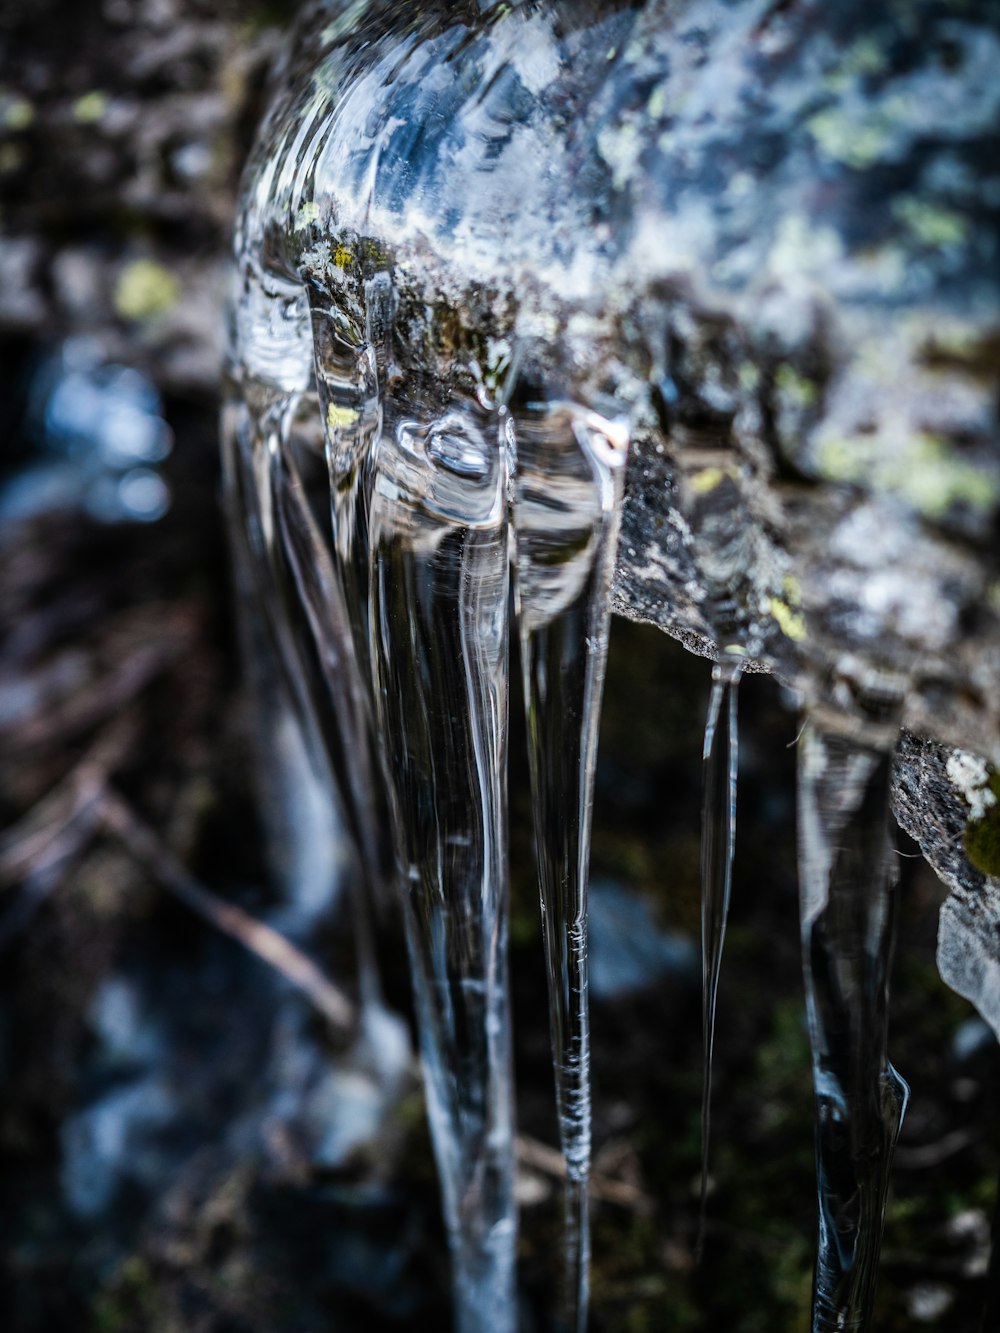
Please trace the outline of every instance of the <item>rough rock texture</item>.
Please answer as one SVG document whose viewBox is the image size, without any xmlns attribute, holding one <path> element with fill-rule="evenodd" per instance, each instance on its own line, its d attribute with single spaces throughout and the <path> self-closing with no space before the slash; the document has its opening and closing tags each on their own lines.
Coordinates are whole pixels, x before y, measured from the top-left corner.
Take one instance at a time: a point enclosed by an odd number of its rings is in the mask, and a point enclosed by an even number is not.
<svg viewBox="0 0 1000 1333">
<path fill-rule="evenodd" d="M 371 279 L 389 272 L 395 300 L 389 358 L 399 394 L 430 415 L 484 390 L 508 397 L 516 420 L 519 385 L 629 420 L 633 440 L 614 604 L 621 614 L 654 622 L 698 652 L 736 651 L 859 728 L 899 721 L 940 743 L 934 752 L 947 771 L 947 743 L 1000 761 L 1000 421 L 1000 82 L 1000 5 L 925 0 L 876 6 L 857 0 L 839 4 L 654 0 L 638 11 L 610 5 L 424 6 L 417 17 L 391 4 L 313 10 L 302 27 L 253 161 L 242 231 L 246 292 L 288 302 L 288 280 L 308 283 L 314 309 L 337 308 L 347 327 L 366 328 Z M 964 809 L 953 784 L 926 782 L 926 754 L 908 742 L 899 760 L 900 818 L 956 893 L 943 914 L 941 966 L 1000 1031 L 995 894 L 960 853 Z"/>
<path fill-rule="evenodd" d="M 838 657 L 911 675 L 905 720 L 916 730 L 1000 758 L 1000 567 L 998 561 L 1000 330 L 1000 84 L 1000 4 L 926 0 L 886 5 L 690 1 L 637 13 L 598 3 L 529 10 L 424 5 L 423 34 L 344 161 L 357 182 L 378 158 L 371 198 L 331 199 L 336 157 L 328 143 L 315 180 L 297 180 L 296 214 L 310 204 L 301 249 L 362 219 L 399 253 L 398 282 L 416 295 L 437 283 L 435 309 L 542 343 L 562 343 L 566 375 L 581 392 L 631 391 L 637 426 L 615 599 L 619 612 L 656 622 L 697 650 L 731 636 L 810 694 Z M 6 80 L 0 92 L 0 332 L 38 336 L 96 333 L 109 353 L 148 367 L 164 387 L 213 389 L 218 373 L 225 250 L 240 151 L 275 31 L 245 11 L 178 0 L 103 6 L 11 5 L 2 18 Z M 351 67 L 360 84 L 391 55 L 392 4 L 318 6 L 303 28 L 282 113 L 307 90 L 314 120 L 337 94 L 350 32 L 361 21 L 375 40 Z M 432 100 L 443 131 L 429 144 L 413 127 Z M 461 49 L 462 79 L 434 62 Z M 720 588 L 712 558 L 729 547 Z"/>
<path fill-rule="evenodd" d="M 1000 1038 L 1000 861 L 991 867 L 995 873 L 989 874 L 972 862 L 965 848 L 967 826 L 989 822 L 1000 825 L 996 800 L 982 808 L 985 772 L 970 756 L 904 733 L 898 752 L 893 788 L 893 808 L 900 825 L 916 840 L 929 863 L 952 892 L 942 908 L 939 921 L 938 966 L 944 980 L 959 993 L 972 1001 Z"/>
<path fill-rule="evenodd" d="M 838 696 L 830 672 L 849 680 L 847 695 L 890 673 L 906 697 L 905 720 L 916 730 L 1000 756 L 1000 713 L 993 684 L 1000 651 L 1000 586 L 996 536 L 1000 497 L 1000 273 L 996 253 L 1000 204 L 1000 91 L 991 71 L 1000 57 L 1000 7 L 926 0 L 889 6 L 688 2 L 631 10 L 609 5 L 492 8 L 424 6 L 418 19 L 386 3 L 308 17 L 259 146 L 245 225 L 246 244 L 266 269 L 299 276 L 364 319 L 366 280 L 389 269 L 396 291 L 396 365 L 405 394 L 427 396 L 420 375 L 462 392 L 473 361 L 488 387 L 503 388 L 512 356 L 523 379 L 630 418 L 634 440 L 615 600 L 620 613 L 653 621 L 703 652 L 712 638 L 776 670 L 814 700 Z"/>
</svg>

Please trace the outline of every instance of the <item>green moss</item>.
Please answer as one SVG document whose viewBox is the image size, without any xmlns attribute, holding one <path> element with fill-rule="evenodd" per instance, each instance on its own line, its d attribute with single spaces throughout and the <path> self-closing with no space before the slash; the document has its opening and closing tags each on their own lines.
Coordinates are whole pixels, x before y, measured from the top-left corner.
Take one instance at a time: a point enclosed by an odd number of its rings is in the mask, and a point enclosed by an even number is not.
<svg viewBox="0 0 1000 1333">
<path fill-rule="evenodd" d="M 538 548 L 533 557 L 535 565 L 544 568 L 558 567 L 568 564 L 586 551 L 592 542 L 592 534 L 588 529 L 580 533 Z"/>
<path fill-rule="evenodd" d="M 988 513 L 1000 498 L 995 477 L 956 455 L 940 437 L 918 433 L 899 444 L 889 444 L 877 435 L 825 439 L 819 447 L 818 468 L 821 476 L 830 481 L 860 484 L 873 491 L 895 493 L 930 520 L 941 520 L 956 506 L 963 504 L 976 511 Z"/>
<path fill-rule="evenodd" d="M 783 1101 L 790 1092 L 799 1093 L 808 1080 L 810 1063 L 810 1053 L 803 1004 L 798 997 L 782 1000 L 775 1006 L 770 1035 L 758 1046 L 755 1055 L 756 1078 L 762 1098 L 775 1097 Z M 784 1105 L 786 1116 L 794 1110 L 794 1106 Z"/>
<path fill-rule="evenodd" d="M 119 275 L 114 294 L 114 307 L 118 314 L 127 319 L 136 321 L 152 318 L 163 313 L 175 304 L 180 294 L 180 284 L 176 276 L 162 265 L 152 259 L 140 259 L 127 264 Z"/>
<path fill-rule="evenodd" d="M 920 245 L 938 249 L 952 249 L 963 245 L 968 238 L 969 228 L 967 219 L 961 215 L 913 196 L 906 196 L 893 201 L 892 212 Z"/>
<path fill-rule="evenodd" d="M 26 98 L 19 96 L 0 96 L 0 125 L 5 129 L 16 132 L 27 129 L 34 122 L 35 114 L 33 106 Z"/>
<path fill-rule="evenodd" d="M 862 170 L 876 164 L 891 144 L 894 132 L 891 123 L 873 116 L 866 123 L 859 123 L 848 116 L 838 107 L 834 106 L 815 114 L 805 124 L 823 155 L 857 170 Z"/>
<path fill-rule="evenodd" d="M 0 175 L 8 175 L 18 170 L 23 166 L 25 159 L 25 154 L 23 149 L 19 144 L 13 143 L 0 144 Z"/>
<path fill-rule="evenodd" d="M 798 372 L 789 363 L 782 363 L 775 373 L 775 388 L 790 405 L 801 410 L 813 407 L 817 401 L 818 391 L 816 384 Z"/>
<path fill-rule="evenodd" d="M 157 1307 L 156 1280 L 148 1262 L 140 1256 L 134 1255 L 124 1261 L 113 1280 L 112 1288 L 101 1295 L 94 1305 L 90 1325 L 91 1333 L 123 1333 L 137 1327 L 151 1328 L 159 1324 Z"/>
<path fill-rule="evenodd" d="M 996 800 L 979 819 L 969 820 L 966 826 L 964 838 L 965 851 L 970 861 L 985 874 L 994 877 L 1000 877 L 1000 772 L 992 770 L 987 785 Z"/>
<path fill-rule="evenodd" d="M 107 94 L 96 89 L 79 97 L 72 107 L 73 118 L 78 123 L 84 125 L 94 124 L 102 120 L 106 113 L 108 102 Z"/>
</svg>

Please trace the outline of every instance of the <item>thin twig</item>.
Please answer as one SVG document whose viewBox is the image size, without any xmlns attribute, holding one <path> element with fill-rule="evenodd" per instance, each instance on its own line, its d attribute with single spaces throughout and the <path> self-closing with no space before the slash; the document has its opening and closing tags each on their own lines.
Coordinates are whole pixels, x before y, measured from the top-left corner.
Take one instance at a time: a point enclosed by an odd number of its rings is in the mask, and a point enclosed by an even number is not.
<svg viewBox="0 0 1000 1333">
<path fill-rule="evenodd" d="M 126 714 L 107 727 L 66 776 L 0 837 L 0 886 L 8 885 L 48 870 L 78 853 L 86 843 L 98 822 L 97 805 L 107 781 L 127 752 L 134 734 L 133 722 Z"/>
<path fill-rule="evenodd" d="M 956 1155 L 977 1142 L 979 1136 L 973 1129 L 959 1128 L 930 1143 L 913 1146 L 903 1145 L 897 1146 L 894 1157 L 894 1165 L 903 1170 L 923 1170 L 931 1168 Z"/>
<path fill-rule="evenodd" d="M 150 607 L 142 617 L 126 612 L 105 638 L 104 648 L 113 661 L 104 671 L 67 694 L 59 694 L 31 712 L 8 730 L 8 743 L 23 747 L 45 746 L 64 741 L 99 724 L 122 709 L 179 659 L 191 642 L 192 632 L 188 617 L 170 605 L 160 608 Z"/>
<path fill-rule="evenodd" d="M 540 1141 L 524 1135 L 518 1135 L 516 1141 L 517 1161 L 523 1166 L 558 1180 L 564 1179 L 566 1174 L 565 1159 L 559 1150 Z M 623 1181 L 615 1180 L 600 1173 L 593 1173 L 590 1178 L 588 1192 L 594 1198 L 632 1208 L 644 1209 L 649 1206 L 649 1199 L 639 1187 Z"/>
<path fill-rule="evenodd" d="M 118 837 L 135 859 L 146 867 L 157 881 L 216 928 L 229 935 L 269 964 L 306 995 L 333 1027 L 346 1033 L 353 1032 L 357 1011 L 350 999 L 324 975 L 318 966 L 282 935 L 241 908 L 220 898 L 202 885 L 185 869 L 150 827 L 143 822 L 122 798 L 106 789 L 99 802 L 101 820 L 107 829 Z"/>
</svg>

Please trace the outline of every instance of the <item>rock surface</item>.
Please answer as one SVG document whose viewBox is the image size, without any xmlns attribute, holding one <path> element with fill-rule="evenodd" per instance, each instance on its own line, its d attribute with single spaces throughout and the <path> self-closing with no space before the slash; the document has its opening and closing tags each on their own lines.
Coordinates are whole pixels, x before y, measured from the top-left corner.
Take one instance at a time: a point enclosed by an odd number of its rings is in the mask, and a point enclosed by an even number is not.
<svg viewBox="0 0 1000 1333">
<path fill-rule="evenodd" d="M 1000 139 L 1000 6 L 923 1 L 888 6 L 688 2 L 626 11 L 611 5 L 423 8 L 418 19 L 388 3 L 364 6 L 360 40 L 355 10 L 307 14 L 253 159 L 241 231 L 246 291 L 287 302 L 289 280 L 306 281 L 314 309 L 337 307 L 349 325 L 370 326 L 372 279 L 390 272 L 395 302 L 388 345 L 395 392 L 431 415 L 481 390 L 518 404 L 519 385 L 628 420 L 633 438 L 615 594 L 617 612 L 657 624 L 698 653 L 737 652 L 796 687 L 806 701 L 867 729 L 873 696 L 914 731 L 934 738 L 944 780 L 927 783 L 927 750 L 908 740 L 899 753 L 897 812 L 955 894 L 942 915 L 941 971 L 1000 1030 L 1000 967 L 993 885 L 964 858 L 960 833 L 968 814 L 947 775 L 948 744 L 1000 762 L 1000 544 L 1000 264 Z"/>
<path fill-rule="evenodd" d="M 353 36 L 358 15 L 307 19 L 258 149 L 244 228 L 265 269 L 302 275 L 317 291 L 365 310 L 365 281 L 389 269 L 396 292 L 395 368 L 404 394 L 426 399 L 428 380 L 462 395 L 471 370 L 502 392 L 514 357 L 522 379 L 629 418 L 634 433 L 615 609 L 658 624 L 699 651 L 737 647 L 815 700 L 827 698 L 831 672 L 860 688 L 890 672 L 904 696 L 907 725 L 1000 758 L 1000 716 L 994 684 L 1000 652 L 1000 584 L 996 537 L 1000 498 L 1000 326 L 998 86 L 991 73 L 1000 54 L 1000 7 L 924 1 L 881 9 L 854 1 L 822 15 L 813 4 L 689 2 L 630 11 L 607 5 L 452 9 L 425 5 L 416 24 L 393 5 L 365 6 L 364 41 Z"/>
<path fill-rule="evenodd" d="M 904 733 L 898 752 L 893 788 L 893 808 L 900 825 L 917 841 L 926 859 L 951 892 L 940 913 L 937 963 L 943 979 L 956 991 L 972 1001 L 1000 1039 L 1000 860 L 976 865 L 968 853 L 969 830 L 986 825 L 996 831 L 1000 826 L 1000 803 L 982 799 L 987 790 L 988 770 L 970 754 Z"/>
<path fill-rule="evenodd" d="M 730 639 L 814 699 L 825 695 L 831 670 L 862 679 L 887 672 L 905 684 L 905 720 L 914 732 L 1000 762 L 1000 571 L 998 567 L 1000 271 L 996 252 L 1000 211 L 1000 5 L 927 0 L 879 5 L 693 1 L 636 12 L 598 3 L 547 8 L 428 5 L 378 114 L 354 139 L 346 113 L 324 148 L 323 169 L 333 173 L 339 143 L 359 184 L 353 215 L 322 173 L 289 182 L 283 228 L 319 282 L 352 283 L 371 262 L 352 249 L 365 236 L 392 253 L 405 333 L 452 368 L 462 345 L 498 376 L 515 343 L 526 348 L 542 376 L 597 404 L 627 400 L 635 429 L 615 598 L 619 613 L 654 622 L 702 654 Z M 85 333 L 174 392 L 216 392 L 227 239 L 238 165 L 276 33 L 265 17 L 190 0 L 126 0 L 66 16 L 56 5 L 8 5 L 0 27 L 9 77 L 0 97 L 0 176 L 5 198 L 0 245 L 0 330 L 7 343 Z M 315 6 L 291 58 L 279 117 L 297 100 L 314 121 L 343 91 L 346 34 L 362 13 L 373 38 L 351 77 L 371 82 L 395 42 L 379 38 L 398 6 Z M 965 810 L 938 748 L 941 783 L 927 785 L 928 749 L 902 748 L 900 817 L 965 905 L 945 920 L 979 912 L 989 885 L 933 850 Z M 416 142 L 412 128 L 432 102 L 440 134 Z M 454 81 L 444 61 L 461 49 L 465 78 Z"/>
</svg>

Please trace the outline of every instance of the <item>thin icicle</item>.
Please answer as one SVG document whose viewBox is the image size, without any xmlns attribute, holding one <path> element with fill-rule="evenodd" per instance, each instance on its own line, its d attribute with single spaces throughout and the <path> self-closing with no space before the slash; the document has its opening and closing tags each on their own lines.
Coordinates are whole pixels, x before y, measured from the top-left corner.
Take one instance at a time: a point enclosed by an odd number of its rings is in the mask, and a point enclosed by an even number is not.
<svg viewBox="0 0 1000 1333">
<path fill-rule="evenodd" d="M 304 494 L 295 461 L 301 393 L 285 393 L 257 382 L 244 388 L 246 402 L 230 406 L 226 445 L 226 482 L 235 562 L 270 639 L 283 690 L 290 701 L 327 800 L 340 804 L 358 854 L 362 881 L 352 875 L 352 919 L 356 942 L 359 999 L 378 1003 L 381 990 L 371 942 L 369 898 L 383 875 L 377 826 L 377 791 L 369 755 L 364 707 L 338 580 Z"/>
<path fill-rule="evenodd" d="M 566 1163 L 563 1320 L 566 1328 L 579 1333 L 586 1327 L 589 1283 L 589 1234 L 587 1200 L 590 1163 L 591 1123 L 587 935 L 587 893 L 594 776 L 610 617 L 609 593 L 618 537 L 627 439 L 624 427 L 572 406 L 555 404 L 518 416 L 515 477 L 516 587 L 528 729 L 528 744 L 559 1128 Z"/>
<path fill-rule="evenodd" d="M 908 1097 L 908 1087 L 888 1061 L 886 1050 L 889 977 L 893 946 L 896 887 L 889 827 L 890 746 L 866 743 L 828 723 L 824 728 L 810 721 L 799 740 L 799 866 L 803 956 L 816 1104 L 816 1139 L 819 1213 L 819 1239 L 813 1303 L 813 1333 L 870 1329 L 891 1159 Z"/>
<path fill-rule="evenodd" d="M 332 714 L 333 727 L 323 728 L 328 752 L 358 856 L 360 876 L 351 876 L 352 906 L 361 1000 L 367 1003 L 382 1003 L 371 925 L 372 903 L 379 897 L 385 875 L 380 814 L 384 809 L 371 742 L 367 698 L 362 692 L 343 589 L 309 506 L 291 449 L 287 447 L 273 461 L 275 493 L 284 555 L 311 633 Z"/>
<path fill-rule="evenodd" d="M 703 786 L 701 864 L 703 1016 L 703 1081 L 701 1118 L 702 1140 L 701 1192 L 697 1249 L 700 1254 L 704 1236 L 708 1183 L 712 1079 L 717 999 L 730 901 L 735 838 L 738 760 L 738 687 L 744 664 L 743 657 L 728 657 L 715 664 L 703 745 Z"/>
<path fill-rule="evenodd" d="M 377 713 L 394 816 L 408 946 L 418 1011 L 429 1115 L 453 1256 L 456 1324 L 461 1333 L 513 1333 L 516 1323 L 514 1268 L 516 1232 L 507 941 L 506 746 L 508 702 L 508 607 L 509 565 L 505 467 L 492 420 L 472 410 L 448 414 L 428 427 L 402 419 L 382 439 L 375 467 L 370 518 L 370 619 Z"/>
</svg>

